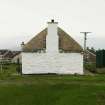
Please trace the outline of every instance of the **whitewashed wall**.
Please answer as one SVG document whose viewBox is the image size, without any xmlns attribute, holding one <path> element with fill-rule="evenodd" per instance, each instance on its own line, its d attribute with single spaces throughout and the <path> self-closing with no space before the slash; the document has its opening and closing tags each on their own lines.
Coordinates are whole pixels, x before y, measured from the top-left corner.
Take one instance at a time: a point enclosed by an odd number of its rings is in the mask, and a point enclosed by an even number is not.
<svg viewBox="0 0 105 105">
<path fill-rule="evenodd" d="M 79 74 L 83 74 L 83 55 L 82 55 L 79 53 L 52 53 L 54 54 L 48 53 L 24 53 L 23 51 L 22 56 L 22 73 L 25 74 L 37 74 L 50 73 L 65 74 L 73 74 L 77 73 Z"/>
</svg>

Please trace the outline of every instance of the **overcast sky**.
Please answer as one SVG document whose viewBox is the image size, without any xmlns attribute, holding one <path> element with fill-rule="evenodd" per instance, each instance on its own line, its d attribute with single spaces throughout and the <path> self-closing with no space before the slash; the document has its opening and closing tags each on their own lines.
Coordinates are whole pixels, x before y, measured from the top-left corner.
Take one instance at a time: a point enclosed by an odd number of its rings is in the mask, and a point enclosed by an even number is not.
<svg viewBox="0 0 105 105">
<path fill-rule="evenodd" d="M 74 38 L 82 45 L 83 45 L 83 34 L 80 34 L 80 32 L 88 31 L 93 33 L 88 35 L 87 46 L 92 46 L 98 49 L 99 48 L 104 48 L 105 50 L 105 0 L 0 0 L 0 49 L 7 49 L 5 48 L 14 49 L 19 48 L 22 41 L 26 42 L 29 40 L 47 26 L 47 21 L 50 21 L 50 19 L 55 19 L 55 21 L 59 22 L 59 26 Z"/>
</svg>

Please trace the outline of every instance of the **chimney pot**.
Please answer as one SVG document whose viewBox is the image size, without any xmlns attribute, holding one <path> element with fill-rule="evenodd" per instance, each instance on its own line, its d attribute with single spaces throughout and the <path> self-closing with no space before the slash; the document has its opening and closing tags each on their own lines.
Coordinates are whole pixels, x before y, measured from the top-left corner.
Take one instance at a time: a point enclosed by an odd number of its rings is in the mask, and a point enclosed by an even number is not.
<svg viewBox="0 0 105 105">
<path fill-rule="evenodd" d="M 52 19 L 51 22 L 54 23 L 54 19 Z"/>
</svg>

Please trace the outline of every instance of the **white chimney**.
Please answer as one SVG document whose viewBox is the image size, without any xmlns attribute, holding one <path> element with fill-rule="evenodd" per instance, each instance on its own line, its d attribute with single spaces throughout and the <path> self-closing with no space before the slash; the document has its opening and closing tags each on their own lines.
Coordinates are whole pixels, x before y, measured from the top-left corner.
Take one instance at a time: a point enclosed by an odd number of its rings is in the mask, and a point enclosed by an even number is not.
<svg viewBox="0 0 105 105">
<path fill-rule="evenodd" d="M 57 28 L 58 22 L 54 22 L 54 20 L 51 20 L 51 22 L 48 22 L 48 27 L 46 41 L 46 52 L 49 53 L 55 53 L 56 51 L 56 54 L 59 50 L 58 51 L 59 47 L 58 49 L 59 42 L 58 37 L 58 26 Z"/>
</svg>

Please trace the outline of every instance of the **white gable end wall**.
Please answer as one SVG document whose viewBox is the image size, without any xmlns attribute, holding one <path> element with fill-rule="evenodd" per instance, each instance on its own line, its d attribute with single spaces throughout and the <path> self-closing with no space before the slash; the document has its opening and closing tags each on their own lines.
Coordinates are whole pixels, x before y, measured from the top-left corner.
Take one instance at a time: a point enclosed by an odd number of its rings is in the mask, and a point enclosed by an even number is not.
<svg viewBox="0 0 105 105">
<path fill-rule="evenodd" d="M 79 74 L 83 74 L 83 55 L 79 53 L 56 53 L 52 54 L 48 53 L 27 53 L 23 52 L 22 55 L 22 73 L 25 74 L 44 74 L 49 73 L 64 74 L 73 74 L 77 73 Z"/>
<path fill-rule="evenodd" d="M 22 73 L 25 74 L 44 74 L 48 73 L 65 74 L 73 74 L 77 73 L 79 74 L 83 74 L 83 55 L 80 53 L 59 53 L 59 40 L 57 27 L 58 23 L 53 20 L 50 22 L 48 22 L 48 27 L 46 39 L 46 53 L 38 53 L 22 52 Z"/>
</svg>

